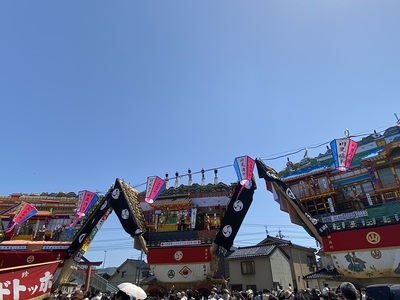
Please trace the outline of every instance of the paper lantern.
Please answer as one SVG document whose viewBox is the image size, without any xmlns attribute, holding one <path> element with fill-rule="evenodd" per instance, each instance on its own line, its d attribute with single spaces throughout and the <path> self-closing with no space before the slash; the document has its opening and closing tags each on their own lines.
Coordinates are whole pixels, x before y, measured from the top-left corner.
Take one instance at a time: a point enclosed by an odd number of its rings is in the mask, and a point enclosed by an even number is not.
<svg viewBox="0 0 400 300">
<path fill-rule="evenodd" d="M 165 188 L 166 185 L 164 180 L 161 178 L 157 176 L 149 176 L 147 180 L 147 184 L 145 200 L 148 203 L 153 203 Z"/>
<path fill-rule="evenodd" d="M 20 209 L 16 214 L 13 219 L 10 227 L 6 231 L 7 233 L 12 231 L 17 224 L 19 225 L 25 222 L 26 221 L 38 212 L 36 208 L 32 205 L 28 203 L 22 202 L 21 208 Z"/>
<path fill-rule="evenodd" d="M 247 156 L 243 156 L 235 158 L 234 163 L 235 170 L 237 174 L 240 184 L 247 187 L 251 186 L 251 179 L 252 179 L 255 162 L 251 157 Z"/>
<path fill-rule="evenodd" d="M 79 192 L 78 200 L 77 217 L 69 226 L 71 230 L 81 219 L 83 217 L 88 213 L 92 206 L 96 203 L 99 198 L 99 197 L 96 193 L 89 191 L 85 190 Z"/>
<path fill-rule="evenodd" d="M 358 143 L 348 138 L 344 138 L 342 139 L 337 139 L 333 140 L 330 144 L 335 165 L 335 169 L 341 171 L 346 171 L 349 169 L 357 149 Z"/>
</svg>

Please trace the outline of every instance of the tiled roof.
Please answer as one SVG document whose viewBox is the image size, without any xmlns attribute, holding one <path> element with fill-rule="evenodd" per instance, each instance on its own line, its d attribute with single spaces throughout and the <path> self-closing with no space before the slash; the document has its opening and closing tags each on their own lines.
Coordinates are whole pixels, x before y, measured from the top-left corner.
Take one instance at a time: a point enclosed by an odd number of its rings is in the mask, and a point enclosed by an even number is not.
<svg viewBox="0 0 400 300">
<path fill-rule="evenodd" d="M 331 270 L 324 268 L 322 269 L 304 276 L 303 279 L 309 280 L 310 279 L 330 278 L 341 277 L 342 275 L 338 272 L 336 268 L 334 268 Z"/>
<path fill-rule="evenodd" d="M 325 170 L 329 169 L 329 166 L 325 165 L 320 165 L 318 166 L 314 166 L 297 170 L 292 173 L 288 175 L 282 176 L 282 180 L 285 181 L 296 178 L 297 177 L 302 177 L 305 175 L 309 175 L 314 174 L 325 171 Z"/>
<path fill-rule="evenodd" d="M 274 245 L 264 245 L 262 246 L 255 246 L 239 248 L 230 255 L 227 259 L 233 259 L 248 258 L 255 257 L 268 256 L 278 247 Z"/>
</svg>

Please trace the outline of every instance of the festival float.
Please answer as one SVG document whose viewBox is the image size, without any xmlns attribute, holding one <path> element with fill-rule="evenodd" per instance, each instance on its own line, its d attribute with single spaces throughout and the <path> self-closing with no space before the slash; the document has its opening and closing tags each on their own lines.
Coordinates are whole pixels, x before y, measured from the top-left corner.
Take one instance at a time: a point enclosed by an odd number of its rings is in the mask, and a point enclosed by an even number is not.
<svg viewBox="0 0 400 300">
<path fill-rule="evenodd" d="M 111 197 L 111 205 L 126 232 L 135 238 L 135 248 L 144 251 L 147 256 L 147 261 L 155 278 L 152 282 L 141 283 L 148 286 L 147 292 L 154 295 L 160 290 L 168 291 L 173 288 L 184 290 L 188 287 L 208 293 L 214 285 L 223 286 L 227 284 L 224 278 L 217 274 L 221 262 L 232 247 L 234 239 L 252 202 L 256 186 L 253 178 L 254 160 L 247 156 L 243 156 L 234 159 L 234 165 L 239 182 L 229 185 L 218 182 L 217 170 L 214 170 L 214 184 L 205 185 L 204 170 L 202 170 L 202 185 L 192 183 L 192 173 L 188 169 L 188 185 L 179 185 L 180 176 L 176 172 L 174 187 L 168 188 L 169 179 L 167 173 L 165 179 L 155 176 L 148 177 L 146 191 L 141 193 L 118 178 L 110 191 Z"/>
<path fill-rule="evenodd" d="M 352 140 L 346 130 L 344 138 L 333 140 L 325 153 L 321 154 L 314 158 L 309 158 L 307 152 L 299 163 L 294 164 L 288 159 L 285 170 L 279 173 L 269 167 L 261 160 L 255 160 L 259 177 L 265 179 L 266 188 L 272 192 L 281 209 L 288 213 L 292 223 L 303 226 L 309 234 L 315 238 L 322 247 L 321 252 L 331 258 L 332 265 L 327 267 L 333 271 L 334 267 L 344 278 L 362 286 L 379 283 L 400 283 L 400 205 L 400 123 L 396 126 L 388 128 L 381 134 L 375 132 L 357 141 Z"/>
<path fill-rule="evenodd" d="M 38 299 L 49 294 L 54 286 L 55 272 L 65 269 L 65 262 L 71 254 L 71 246 L 76 245 L 76 234 L 87 221 L 93 219 L 86 217 L 91 210 L 98 211 L 99 195 L 89 191 L 81 191 L 78 195 L 74 193 L 34 194 L 15 194 L 5 197 L 0 197 L 1 220 L 0 233 L 0 283 L 2 283 L 2 299 Z M 97 231 L 93 231 L 93 235 L 84 241 L 89 243 Z M 85 245 L 81 244 L 79 248 L 81 252 Z M 98 222 L 94 225 L 98 227 L 103 223 Z M 102 214 L 103 220 L 108 214 Z"/>
</svg>

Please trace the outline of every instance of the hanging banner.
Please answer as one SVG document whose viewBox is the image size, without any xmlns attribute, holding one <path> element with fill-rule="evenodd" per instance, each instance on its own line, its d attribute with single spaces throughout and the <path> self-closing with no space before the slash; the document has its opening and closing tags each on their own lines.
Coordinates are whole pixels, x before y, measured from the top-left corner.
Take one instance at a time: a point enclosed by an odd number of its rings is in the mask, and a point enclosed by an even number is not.
<svg viewBox="0 0 400 300">
<path fill-rule="evenodd" d="M 84 243 L 87 236 L 89 236 L 93 230 L 102 219 L 108 212 L 111 206 L 110 202 L 111 194 L 108 192 L 97 206 L 96 210 L 92 212 L 80 229 L 76 234 L 68 250 L 68 259 L 71 255 L 75 255 L 80 249 Z"/>
<path fill-rule="evenodd" d="M 80 191 L 79 194 L 78 209 L 77 214 L 77 218 L 70 224 L 70 228 L 73 228 L 80 220 L 80 219 L 88 213 L 90 209 L 93 205 L 98 199 L 99 198 L 97 194 L 93 192 L 87 191 Z"/>
<path fill-rule="evenodd" d="M 19 225 L 23 223 L 37 213 L 38 210 L 32 205 L 28 203 L 23 202 L 21 203 L 21 207 L 20 209 L 14 217 L 12 221 L 11 227 L 10 227 L 5 231 L 8 233 L 12 231 L 16 225 Z"/>
<path fill-rule="evenodd" d="M 339 171 L 347 171 L 350 167 L 352 161 L 357 149 L 358 143 L 348 138 L 344 138 L 342 139 L 337 139 L 333 140 L 330 144 L 332 151 L 335 167 Z"/>
<path fill-rule="evenodd" d="M 55 273 L 59 264 L 59 260 L 48 264 L 32 267 L 27 266 L 18 270 L 4 272 L 0 273 L 0 299 L 5 300 L 17 300 L 44 299 L 41 297 L 50 296 L 51 289 Z"/>
<path fill-rule="evenodd" d="M 235 238 L 246 215 L 248 211 L 253 200 L 253 195 L 256 188 L 255 181 L 250 186 L 250 188 L 245 188 L 240 184 L 238 183 L 233 194 L 226 211 L 224 217 L 221 222 L 220 228 L 215 238 L 214 243 L 220 246 L 217 254 L 221 255 L 225 255 L 226 252 L 229 251 L 233 244 Z"/>
<path fill-rule="evenodd" d="M 147 182 L 145 201 L 148 203 L 153 203 L 162 192 L 163 191 L 164 191 L 166 186 L 165 181 L 161 178 L 157 176 L 150 176 L 152 177 L 148 177 Z"/>
<path fill-rule="evenodd" d="M 294 193 L 290 189 L 279 177 L 276 171 L 271 168 L 266 166 L 261 160 L 257 159 L 256 164 L 259 178 L 265 179 L 268 190 L 271 184 L 275 189 L 279 196 L 279 200 L 284 202 L 292 208 L 297 214 L 304 224 L 305 229 L 308 229 L 309 233 L 312 235 L 322 244 L 322 238 L 330 234 L 330 230 L 327 225 L 314 218 L 306 211 L 304 207 Z"/>
<path fill-rule="evenodd" d="M 132 236 L 137 236 L 145 232 L 139 227 L 139 223 L 136 219 L 140 217 L 140 211 L 133 212 L 131 205 L 140 205 L 138 198 L 138 192 L 132 188 L 129 192 L 129 196 L 125 194 L 125 192 L 119 179 L 116 179 L 114 186 L 112 190 L 112 195 L 110 199 L 111 205 L 116 214 L 119 219 L 122 226 L 126 232 Z"/>
</svg>

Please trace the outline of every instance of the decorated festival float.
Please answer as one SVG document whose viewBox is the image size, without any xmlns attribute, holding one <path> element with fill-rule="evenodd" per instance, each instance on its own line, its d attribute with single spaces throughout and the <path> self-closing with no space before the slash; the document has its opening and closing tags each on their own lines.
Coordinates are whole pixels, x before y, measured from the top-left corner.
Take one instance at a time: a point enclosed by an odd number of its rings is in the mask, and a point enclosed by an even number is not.
<svg viewBox="0 0 400 300">
<path fill-rule="evenodd" d="M 213 286 L 227 287 L 227 282 L 217 271 L 221 271 L 224 257 L 231 248 L 235 237 L 252 202 L 254 191 L 256 187 L 253 178 L 254 160 L 247 156 L 243 156 L 234 159 L 234 165 L 238 179 L 237 183 L 227 185 L 218 181 L 217 170 L 214 170 L 214 184 L 205 184 L 204 170 L 202 170 L 202 184 L 193 184 L 191 170 L 186 174 L 188 178 L 188 183 L 179 185 L 180 176 L 176 172 L 174 187 L 168 187 L 169 181 L 167 173 L 165 179 L 155 176 L 148 178 L 146 191 L 141 193 L 122 181 L 117 179 L 111 191 L 111 204 L 125 231 L 135 238 L 135 248 L 144 251 L 147 255 L 147 261 L 154 276 L 153 280 L 141 283 L 147 287 L 147 293 L 156 295 L 159 290 L 168 291 L 174 288 L 178 290 L 185 290 L 189 287 L 196 291 L 208 294 Z"/>
<path fill-rule="evenodd" d="M 346 137 L 332 141 L 326 152 L 310 159 L 306 153 L 299 163 L 293 163 L 288 159 L 285 170 L 278 174 L 261 160 L 256 161 L 259 178 L 265 179 L 267 189 L 272 192 L 281 209 L 289 214 L 291 222 L 302 226 L 322 245 L 321 252 L 331 259 L 327 270 L 336 270 L 343 276 L 342 280 L 349 280 L 362 286 L 379 283 L 400 283 L 400 190 L 400 123 L 396 126 L 388 128 L 381 134 L 375 132 L 357 141 L 352 141 L 346 131 Z"/>
<path fill-rule="evenodd" d="M 77 194 L 73 193 L 35 194 L 15 194 L 5 197 L 0 197 L 1 224 L 0 229 L 0 281 L 3 285 L 1 291 L 2 299 L 40 299 L 51 292 L 54 287 L 55 275 L 65 268 L 65 263 L 70 255 L 70 250 L 77 233 L 86 222 L 92 219 L 85 216 L 90 212 L 98 210 L 99 196 L 92 192 L 82 191 Z M 86 248 L 97 231 L 93 231 L 92 235 L 85 240 L 86 244 L 81 244 L 80 251 Z M 94 224 L 99 228 L 103 222 L 98 222 Z M 107 215 L 103 214 L 103 221 Z"/>
</svg>

